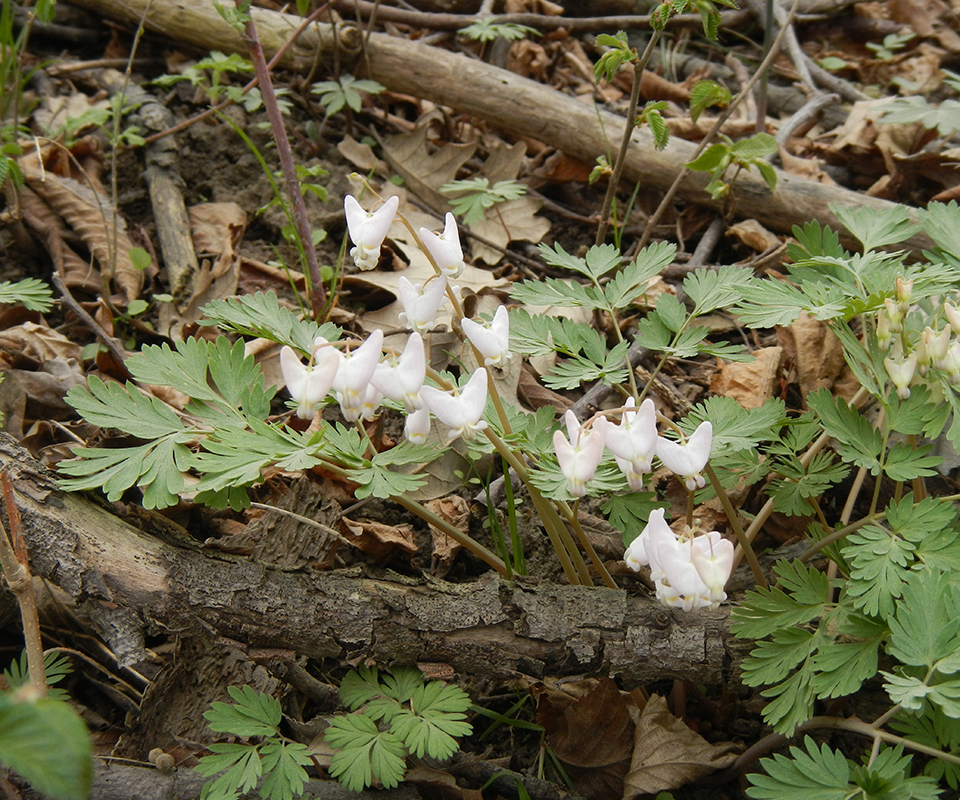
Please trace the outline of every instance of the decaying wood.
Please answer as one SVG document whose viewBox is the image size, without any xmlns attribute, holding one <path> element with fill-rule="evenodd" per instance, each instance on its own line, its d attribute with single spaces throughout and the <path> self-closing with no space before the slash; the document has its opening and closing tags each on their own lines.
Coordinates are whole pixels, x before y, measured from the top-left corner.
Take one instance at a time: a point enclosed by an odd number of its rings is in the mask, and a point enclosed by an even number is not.
<svg viewBox="0 0 960 800">
<path fill-rule="evenodd" d="M 491 574 L 469 584 L 451 584 L 436 580 L 401 583 L 333 572 L 287 572 L 237 557 L 210 554 L 199 547 L 151 536 L 79 494 L 64 493 L 29 454 L 4 434 L 0 442 L 0 465 L 11 471 L 34 574 L 43 576 L 75 599 L 79 611 L 126 665 L 146 657 L 142 639 L 147 632 L 175 632 L 183 636 L 223 637 L 255 647 L 284 648 L 312 658 L 366 656 L 380 663 L 444 662 L 462 674 L 506 678 L 522 674 L 537 676 L 597 672 L 621 677 L 629 683 L 681 677 L 714 684 L 725 680 L 726 611 L 685 614 L 617 589 L 508 583 Z"/>
<path fill-rule="evenodd" d="M 374 33 L 367 39 L 366 55 L 359 63 L 369 64 L 370 76 L 392 91 L 423 98 L 477 116 L 502 129 L 538 139 L 590 164 L 606 150 L 605 141 L 619 142 L 625 119 L 577 101 L 549 87 L 485 63 L 405 39 Z M 789 232 L 793 226 L 815 219 L 840 231 L 843 227 L 827 205 L 864 206 L 884 212 L 894 204 L 837 186 L 829 186 L 778 171 L 777 189 L 771 193 L 756 171 L 740 173 L 734 191 L 736 216 L 756 219 L 772 230 Z M 78 5 L 136 25 L 143 16 L 146 28 L 207 49 L 247 51 L 239 37 L 208 4 L 165 0 L 71 0 Z M 692 160 L 695 144 L 674 138 L 666 150 L 658 152 L 646 127 L 634 132 L 624 171 L 626 181 L 641 181 L 644 186 L 665 190 L 685 163 Z M 287 68 L 305 71 L 321 53 L 332 54 L 330 26 L 310 26 L 280 63 Z M 292 31 L 300 18 L 254 9 L 266 53 L 272 56 L 286 32 Z M 709 176 L 692 172 L 683 183 L 680 194 L 686 201 L 719 209 L 725 208 L 725 200 L 713 200 L 704 189 Z M 903 245 L 913 249 L 929 248 L 932 244 L 925 235 L 917 235 Z M 361 37 L 347 35 L 348 28 L 339 27 L 340 40 L 355 44 Z"/>
</svg>

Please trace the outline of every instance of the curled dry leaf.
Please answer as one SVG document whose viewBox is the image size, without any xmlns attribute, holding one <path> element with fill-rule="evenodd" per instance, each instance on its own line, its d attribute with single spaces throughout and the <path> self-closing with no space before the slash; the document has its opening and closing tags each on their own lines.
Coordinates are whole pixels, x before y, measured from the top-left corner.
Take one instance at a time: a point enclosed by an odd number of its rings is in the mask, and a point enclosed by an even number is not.
<svg viewBox="0 0 960 800">
<path fill-rule="evenodd" d="M 400 554 L 405 553 L 409 556 L 415 554 L 418 548 L 414 540 L 412 528 L 407 523 L 395 526 L 367 520 L 355 521 L 342 517 L 341 532 L 345 539 L 358 549 L 370 556 L 377 562 L 385 562 Z"/>
<path fill-rule="evenodd" d="M 623 800 L 630 800 L 638 796 L 673 790 L 695 781 L 712 772 L 730 766 L 737 758 L 734 744 L 712 745 L 668 711 L 665 699 L 658 695 L 652 695 L 639 715 L 636 724 L 636 737 L 630 768 L 625 779 Z"/>
<path fill-rule="evenodd" d="M 628 704 L 611 678 L 581 680 L 574 685 L 581 696 L 573 697 L 568 692 L 570 685 L 564 685 L 562 690 L 545 686 L 538 697 L 539 722 L 544 726 L 547 740 L 581 794 L 589 800 L 619 800 L 623 792 L 623 781 L 629 767 L 634 737 L 634 724 L 628 710 Z"/>
<path fill-rule="evenodd" d="M 139 298 L 144 274 L 134 267 L 129 255 L 133 245 L 127 234 L 126 225 L 109 198 L 77 180 L 52 173 L 41 168 L 35 151 L 31 149 L 19 161 L 27 186 L 53 210 L 80 238 L 99 264 L 101 273 L 111 274 L 115 285 L 121 291 L 125 304 Z"/>
<path fill-rule="evenodd" d="M 456 495 L 450 496 L 429 501 L 424 504 L 428 509 L 462 533 L 469 534 L 469 506 L 465 499 Z M 447 574 L 457 554 L 461 549 L 461 545 L 452 538 L 442 531 L 431 525 L 429 526 L 433 541 L 433 548 L 432 571 L 435 576 L 442 578 Z"/>
<path fill-rule="evenodd" d="M 775 394 L 779 388 L 779 368 L 783 352 L 782 347 L 768 347 L 753 351 L 756 360 L 749 362 L 724 362 L 719 373 L 712 379 L 710 389 L 714 393 L 735 399 L 743 408 L 758 408 Z"/>
<path fill-rule="evenodd" d="M 239 246 L 246 228 L 246 215 L 243 209 L 234 202 L 201 204 L 188 209 L 193 244 L 200 261 L 200 269 L 189 288 L 190 297 L 175 298 L 176 304 L 167 303 L 160 306 L 160 326 L 175 338 L 180 338 L 180 332 L 184 326 L 194 322 L 201 317 L 201 309 L 214 300 L 226 298 L 236 294 L 240 267 Z"/>
</svg>

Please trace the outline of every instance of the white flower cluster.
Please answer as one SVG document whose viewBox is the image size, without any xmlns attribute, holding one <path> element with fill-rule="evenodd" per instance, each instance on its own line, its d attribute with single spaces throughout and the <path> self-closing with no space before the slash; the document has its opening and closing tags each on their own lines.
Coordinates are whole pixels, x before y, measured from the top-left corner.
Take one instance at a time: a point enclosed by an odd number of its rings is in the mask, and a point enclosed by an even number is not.
<svg viewBox="0 0 960 800">
<path fill-rule="evenodd" d="M 281 351 L 281 369 L 289 393 L 297 405 L 297 417 L 311 419 L 330 391 L 334 392 L 346 420 L 373 419 L 385 397 L 404 405 L 407 415 L 404 433 L 409 442 L 422 443 L 429 433 L 431 414 L 449 429 L 446 434 L 448 442 L 460 436 L 468 438 L 487 427 L 482 418 L 487 399 L 487 369 L 480 367 L 458 393 L 424 385 L 427 361 L 421 332 L 434 327 L 436 314 L 445 297 L 448 277 L 458 277 L 464 266 L 457 225 L 452 214 L 448 214 L 443 234 L 435 234 L 422 227 L 420 237 L 443 273 L 420 286 L 400 277 L 399 284 L 400 301 L 404 308 L 399 320 L 412 330 L 402 354 L 383 359 L 383 332 L 375 329 L 357 349 L 344 350 L 320 337 L 316 337 L 310 364 L 304 365 L 292 347 L 284 346 Z M 381 245 L 397 211 L 398 198 L 392 197 L 373 213 L 364 211 L 354 197 L 348 196 L 344 204 L 350 236 L 356 246 L 350 251 L 358 268 L 373 269 L 379 259 Z M 460 321 L 465 334 L 483 357 L 485 366 L 503 366 L 510 355 L 507 309 L 501 306 L 489 326 L 466 318 Z"/>
<path fill-rule="evenodd" d="M 881 349 L 891 353 L 884 360 L 884 367 L 899 397 L 904 400 L 910 396 L 910 385 L 925 377 L 931 368 L 942 371 L 951 384 L 960 384 L 960 310 L 952 303 L 945 303 L 943 309 L 949 325 L 938 330 L 929 326 L 925 327 L 915 347 L 911 349 L 903 336 L 905 318 L 909 310 L 912 299 L 912 281 L 898 277 L 896 284 L 896 300 L 888 297 L 877 314 L 877 340 Z M 931 386 L 935 396 L 938 390 Z"/>
<path fill-rule="evenodd" d="M 666 523 L 662 508 L 652 512 L 643 531 L 630 545 L 625 554 L 625 561 L 633 570 L 639 570 L 641 565 L 650 567 L 651 579 L 655 582 L 658 599 L 666 605 L 682 608 L 687 611 L 708 606 L 715 607 L 726 598 L 724 587 L 731 573 L 734 555 L 734 545 L 715 531 L 695 537 L 679 538 Z"/>
<path fill-rule="evenodd" d="M 602 457 L 604 445 L 613 454 L 631 489 L 637 491 L 642 489 L 643 476 L 652 471 L 652 460 L 656 455 L 663 465 L 682 478 L 690 492 L 706 484 L 701 473 L 710 457 L 712 442 L 712 423 L 703 421 L 684 444 L 660 437 L 656 425 L 656 413 L 652 399 L 647 398 L 636 411 L 635 403 L 631 397 L 627 402 L 619 425 L 614 425 L 601 416 L 590 425 L 581 425 L 572 411 L 567 411 L 564 417 L 568 435 L 564 436 L 562 431 L 555 432 L 553 441 L 561 472 L 566 480 L 568 493 L 579 498 L 585 494 L 585 484 L 593 477 Z"/>
</svg>

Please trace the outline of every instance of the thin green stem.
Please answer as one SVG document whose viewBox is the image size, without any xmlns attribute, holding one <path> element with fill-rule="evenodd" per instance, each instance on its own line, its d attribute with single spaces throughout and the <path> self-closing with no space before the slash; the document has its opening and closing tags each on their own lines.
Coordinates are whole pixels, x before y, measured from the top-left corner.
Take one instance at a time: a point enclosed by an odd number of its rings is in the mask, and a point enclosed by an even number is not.
<svg viewBox="0 0 960 800">
<path fill-rule="evenodd" d="M 654 28 L 643 54 L 635 61 L 631 95 L 619 151 L 610 177 L 601 212 L 595 244 L 600 245 L 605 241 L 613 200 L 622 175 L 633 131 L 636 124 L 636 117 L 639 100 L 642 74 L 662 33 L 660 29 Z"/>
<path fill-rule="evenodd" d="M 799 6 L 801 0 L 793 0 L 792 6 L 769 51 L 754 74 L 724 111 L 718 117 L 713 127 L 701 141 L 690 160 L 695 160 L 713 141 L 722 126 L 749 94 L 760 77 L 769 67 L 779 51 L 782 40 L 791 24 Z M 637 245 L 637 250 L 642 249 L 649 241 L 660 219 L 672 202 L 681 185 L 691 171 L 689 167 L 682 167 L 655 212 L 648 220 L 643 234 Z"/>
<path fill-rule="evenodd" d="M 417 502 L 402 495 L 394 495 L 390 499 L 418 516 L 429 524 L 446 534 L 479 557 L 495 569 L 505 578 L 510 578 L 510 572 L 502 560 L 491 551 L 468 535 L 464 534 L 452 525 Z"/>
<path fill-rule="evenodd" d="M 560 561 L 566 577 L 571 584 L 592 585 L 587 567 L 574 541 L 554 506 L 544 497 L 530 479 L 530 475 L 524 464 L 497 434 L 488 427 L 483 432 L 525 484 Z"/>
<path fill-rule="evenodd" d="M 560 510 L 564 514 L 605 585 L 609 588 L 619 588 L 610 575 L 582 527 L 578 514 L 580 500 L 578 497 L 572 508 L 567 503 L 558 503 Z"/>
<path fill-rule="evenodd" d="M 747 538 L 741 525 L 739 515 L 733 506 L 710 462 L 705 465 L 704 471 L 709 479 L 726 514 L 729 522 L 746 557 L 758 587 L 767 588 L 767 582 L 750 542 Z"/>
</svg>

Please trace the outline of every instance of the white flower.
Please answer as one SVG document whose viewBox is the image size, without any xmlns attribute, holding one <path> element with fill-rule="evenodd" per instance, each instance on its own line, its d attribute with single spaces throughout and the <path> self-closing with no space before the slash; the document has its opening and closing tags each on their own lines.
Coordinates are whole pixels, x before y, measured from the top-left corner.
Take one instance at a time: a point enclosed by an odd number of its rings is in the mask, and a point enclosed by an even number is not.
<svg viewBox="0 0 960 800">
<path fill-rule="evenodd" d="M 435 417 L 451 429 L 445 436 L 448 442 L 460 436 L 471 438 L 477 432 L 487 427 L 487 423 L 482 418 L 487 399 L 487 386 L 488 378 L 486 369 L 480 368 L 470 378 L 458 394 L 443 391 L 435 387 L 425 386 L 421 389 L 421 397 L 425 405 Z"/>
<path fill-rule="evenodd" d="M 655 454 L 657 442 L 656 411 L 653 401 L 647 397 L 637 410 L 624 410 L 619 426 L 607 426 L 605 443 L 607 448 L 614 454 L 617 464 L 626 477 L 630 488 L 635 492 L 643 489 L 643 475 L 652 471 L 652 460 Z M 629 397 L 625 404 L 628 409 L 635 408 L 635 399 Z"/>
<path fill-rule="evenodd" d="M 408 328 L 422 333 L 434 326 L 436 315 L 445 298 L 447 279 L 442 275 L 430 279 L 425 285 L 413 284 L 404 276 L 400 276 L 398 284 L 400 299 L 405 310 L 398 315 L 399 321 Z"/>
<path fill-rule="evenodd" d="M 678 476 L 683 478 L 689 491 L 704 487 L 705 481 L 701 474 L 710 457 L 712 442 L 712 424 L 708 421 L 703 421 L 688 439 L 686 443 L 682 444 L 659 437 L 656 446 L 656 454 L 664 465 Z"/>
<path fill-rule="evenodd" d="M 507 361 L 512 355 L 509 350 L 509 325 L 507 307 L 500 305 L 489 327 L 466 318 L 461 319 L 461 324 L 465 335 L 473 345 L 484 356 L 484 364 L 488 366 L 505 367 Z"/>
<path fill-rule="evenodd" d="M 915 353 L 917 369 L 921 376 L 925 375 L 929 366 L 935 366 L 945 357 L 950 344 L 950 337 L 951 329 L 947 327 L 938 332 L 927 326 L 923 331 Z"/>
<path fill-rule="evenodd" d="M 897 396 L 901 399 L 907 399 L 910 395 L 909 385 L 913 379 L 918 363 L 918 356 L 916 352 L 901 360 L 895 360 L 890 357 L 884 359 L 884 366 L 896 390 Z"/>
<path fill-rule="evenodd" d="M 354 350 L 340 354 L 340 365 L 333 386 L 345 418 L 352 422 L 360 417 L 366 390 L 382 353 L 383 331 L 379 329 L 372 332 L 364 343 Z"/>
<path fill-rule="evenodd" d="M 410 334 L 403 352 L 398 359 L 393 357 L 378 364 L 370 382 L 392 400 L 403 403 L 408 414 L 423 405 L 419 393 L 425 378 L 426 365 L 423 341 L 419 333 L 415 331 Z"/>
<path fill-rule="evenodd" d="M 463 255 L 459 237 L 458 227 L 454 215 L 448 211 L 445 216 L 445 225 L 442 234 L 436 234 L 424 227 L 419 228 L 421 240 L 443 275 L 450 278 L 458 278 L 463 271 L 464 267 Z"/>
<path fill-rule="evenodd" d="M 714 608 L 727 597 L 724 587 L 731 574 L 735 549 L 733 543 L 725 539 L 715 530 L 694 539 L 692 543 L 691 560 L 700 578 L 707 587 L 706 598 Z"/>
<path fill-rule="evenodd" d="M 953 342 L 940 364 L 940 369 L 947 373 L 949 383 L 956 385 L 960 380 L 960 338 L 956 338 Z"/>
<path fill-rule="evenodd" d="M 944 304 L 944 311 L 954 335 L 960 335 L 960 310 L 952 303 L 948 302 Z"/>
<path fill-rule="evenodd" d="M 280 353 L 281 371 L 287 388 L 293 400 L 298 403 L 297 416 L 302 419 L 312 419 L 317 405 L 325 398 L 332 386 L 338 370 L 339 358 L 335 349 L 327 348 L 315 354 L 315 363 L 310 366 L 303 365 L 295 351 L 290 346 L 284 346 Z"/>
<path fill-rule="evenodd" d="M 376 212 L 366 212 L 352 195 L 347 195 L 344 200 L 344 207 L 349 234 L 356 247 L 350 250 L 350 254 L 358 268 L 362 270 L 371 270 L 377 266 L 380 255 L 380 248 L 395 217 L 399 203 L 399 196 L 389 197 Z"/>
<path fill-rule="evenodd" d="M 692 562 L 692 544 L 681 543 L 677 542 L 677 547 L 661 550 L 661 565 L 664 575 L 663 579 L 657 583 L 657 596 L 664 604 L 688 611 L 710 605 L 711 601 L 707 597 L 709 589 L 698 573 Z"/>
<path fill-rule="evenodd" d="M 568 410 L 564 416 L 569 439 L 559 430 L 554 432 L 553 443 L 561 472 L 566 480 L 568 493 L 575 497 L 582 497 L 585 493 L 585 484 L 592 479 L 602 456 L 607 422 L 603 417 L 597 418 L 589 431 L 583 427 L 572 410 Z"/>
<path fill-rule="evenodd" d="M 430 410 L 426 406 L 422 406 L 411 413 L 408 413 L 404 428 L 404 435 L 407 440 L 414 444 L 421 444 L 425 442 L 430 430 Z"/>
</svg>

